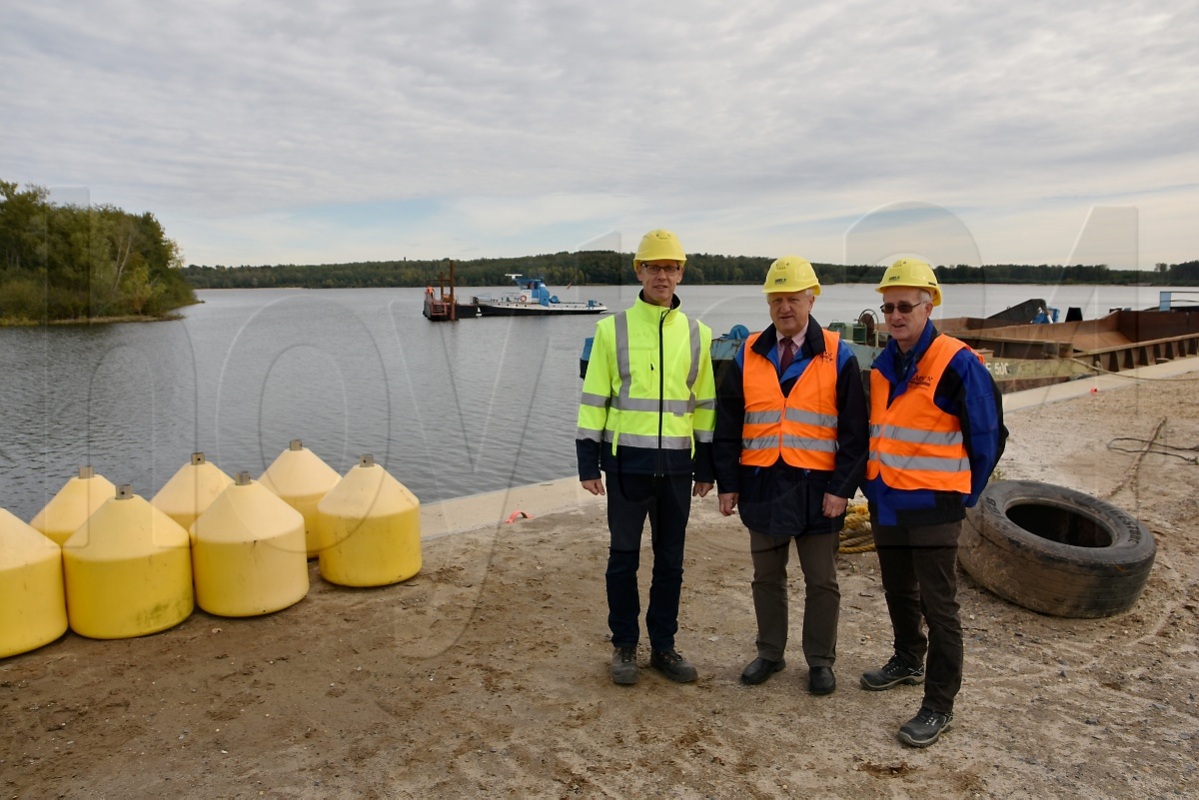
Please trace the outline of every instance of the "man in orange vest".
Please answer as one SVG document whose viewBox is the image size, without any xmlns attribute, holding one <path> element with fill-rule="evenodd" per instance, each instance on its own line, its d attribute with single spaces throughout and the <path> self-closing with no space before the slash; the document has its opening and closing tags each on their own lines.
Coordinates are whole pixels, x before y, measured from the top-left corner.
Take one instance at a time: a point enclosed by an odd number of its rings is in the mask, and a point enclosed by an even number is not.
<svg viewBox="0 0 1199 800">
<path fill-rule="evenodd" d="M 772 263 L 763 286 L 773 325 L 746 340 L 718 386 L 716 432 L 713 444 L 720 510 L 728 517 L 736 508 L 749 531 L 754 574 L 752 592 L 758 627 L 757 655 L 740 677 L 745 684 L 760 684 L 785 666 L 784 655 L 788 634 L 787 564 L 793 540 L 805 581 L 802 647 L 809 668 L 807 689 L 814 695 L 828 695 L 836 689 L 834 671 L 840 599 L 835 560 L 848 499 L 855 493 L 865 470 L 868 440 L 865 394 L 858 360 L 837 334 L 824 330 L 810 313 L 821 286 L 809 261 L 789 255 Z"/>
<path fill-rule="evenodd" d="M 956 591 L 956 561 L 959 532 L 966 508 L 975 504 L 1002 453 L 1006 440 L 1000 393 L 979 355 L 962 342 L 938 332 L 928 318 L 941 301 L 941 293 L 933 268 L 920 260 L 905 258 L 894 262 L 884 274 L 877 291 L 884 295 L 882 309 L 891 339 L 872 365 L 870 385 L 870 452 L 865 485 L 883 587 L 894 634 L 894 654 L 884 667 L 863 673 L 861 687 L 875 692 L 901 685 L 925 684 L 922 704 L 917 715 L 899 728 L 898 737 L 906 746 L 925 747 L 934 743 L 950 723 L 963 672 L 963 642 Z"/>
</svg>

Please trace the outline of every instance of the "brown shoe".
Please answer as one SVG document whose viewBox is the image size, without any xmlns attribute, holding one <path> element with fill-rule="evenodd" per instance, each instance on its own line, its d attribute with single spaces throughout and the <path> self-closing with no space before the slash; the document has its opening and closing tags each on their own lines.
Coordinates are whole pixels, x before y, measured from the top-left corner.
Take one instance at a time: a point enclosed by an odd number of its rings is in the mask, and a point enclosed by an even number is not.
<svg viewBox="0 0 1199 800">
<path fill-rule="evenodd" d="M 653 651 L 651 657 L 651 666 L 659 670 L 670 680 L 678 682 L 691 682 L 697 680 L 698 675 L 695 667 L 675 650 L 668 651 Z"/>
</svg>

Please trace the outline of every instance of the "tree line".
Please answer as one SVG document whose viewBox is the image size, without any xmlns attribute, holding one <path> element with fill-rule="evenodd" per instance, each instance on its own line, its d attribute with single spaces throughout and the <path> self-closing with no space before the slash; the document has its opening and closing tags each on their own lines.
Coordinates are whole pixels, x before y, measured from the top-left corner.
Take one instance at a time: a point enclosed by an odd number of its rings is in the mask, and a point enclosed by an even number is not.
<svg viewBox="0 0 1199 800">
<path fill-rule="evenodd" d="M 217 267 L 191 265 L 181 271 L 190 284 L 198 289 L 287 287 L 320 288 L 407 287 L 438 286 L 440 278 L 449 279 L 450 260 L 403 260 L 332 264 Z M 549 286 L 630 284 L 636 281 L 631 265 L 633 254 L 608 251 L 580 251 L 497 259 L 462 260 L 453 262 L 455 284 L 460 287 L 507 285 L 507 274 L 515 273 L 542 278 Z M 1155 272 L 1111 269 L 1104 265 L 1025 265 L 1001 264 L 978 267 L 963 265 L 935 267 L 939 282 L 946 284 L 979 283 L 1063 285 L 1199 285 L 1199 260 L 1176 265 L 1158 264 Z M 690 284 L 742 285 L 762 283 L 772 258 L 699 254 L 688 254 L 685 280 Z M 841 283 L 878 283 L 886 267 L 869 265 L 839 265 L 818 263 L 813 265 L 823 286 Z"/>
<path fill-rule="evenodd" d="M 109 205 L 93 206 L 61 205 L 49 202 L 47 190 L 32 185 L 21 191 L 16 183 L 0 181 L 0 324 L 27 324 L 61 320 L 92 320 L 100 318 L 158 318 L 183 305 L 196 302 L 194 290 L 181 274 L 182 258 L 176 243 L 167 237 L 159 221 L 150 213 L 135 215 Z"/>
<path fill-rule="evenodd" d="M 16 184 L 0 180 L 0 324 L 123 317 L 160 318 L 180 306 L 197 301 L 193 289 L 290 287 L 315 288 L 404 287 L 436 286 L 450 274 L 450 260 L 400 260 L 309 265 L 183 267 L 180 251 L 151 213 L 131 214 L 113 206 L 60 205 L 49 202 L 47 190 L 32 185 L 21 191 Z M 458 287 L 507 285 L 512 272 L 542 278 L 551 286 L 632 284 L 636 280 L 631 266 L 632 254 L 609 251 L 581 251 L 506 258 L 486 258 L 452 262 Z M 999 264 L 979 267 L 964 265 L 936 266 L 941 283 L 1136 285 L 1199 285 L 1199 260 L 1178 264 L 1158 264 L 1155 271 L 1115 270 L 1101 264 L 1076 266 Z M 688 255 L 686 280 L 689 284 L 750 285 L 763 282 L 771 258 L 700 253 Z M 884 266 L 813 264 L 823 285 L 879 282 Z"/>
</svg>

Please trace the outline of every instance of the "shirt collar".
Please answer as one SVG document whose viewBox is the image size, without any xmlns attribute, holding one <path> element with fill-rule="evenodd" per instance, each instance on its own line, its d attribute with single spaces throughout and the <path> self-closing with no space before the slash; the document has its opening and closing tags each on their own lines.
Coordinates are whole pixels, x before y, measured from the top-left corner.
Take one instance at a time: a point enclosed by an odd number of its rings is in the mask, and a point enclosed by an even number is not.
<svg viewBox="0 0 1199 800">
<path fill-rule="evenodd" d="M 802 345 L 805 340 L 808 326 L 804 326 L 806 327 L 792 337 L 777 336 L 777 343 L 780 349 L 783 347 L 783 342 L 789 339 L 793 342 L 796 354 L 802 350 Z"/>
</svg>

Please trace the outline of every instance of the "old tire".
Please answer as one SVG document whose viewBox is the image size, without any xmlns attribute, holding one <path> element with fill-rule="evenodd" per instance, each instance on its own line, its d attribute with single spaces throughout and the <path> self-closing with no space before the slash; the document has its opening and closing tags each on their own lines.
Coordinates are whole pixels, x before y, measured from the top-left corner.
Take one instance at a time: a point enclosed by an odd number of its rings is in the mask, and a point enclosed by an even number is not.
<svg viewBox="0 0 1199 800">
<path fill-rule="evenodd" d="M 1029 481 L 999 481 L 986 486 L 977 505 L 968 511 L 960 540 L 959 559 L 966 572 L 977 582 L 1000 597 L 1035 611 L 1055 616 L 1093 618 L 1108 616 L 1128 610 L 1142 593 L 1154 561 L 1157 546 L 1150 532 L 1133 516 L 1095 497 L 1064 487 Z"/>
</svg>

